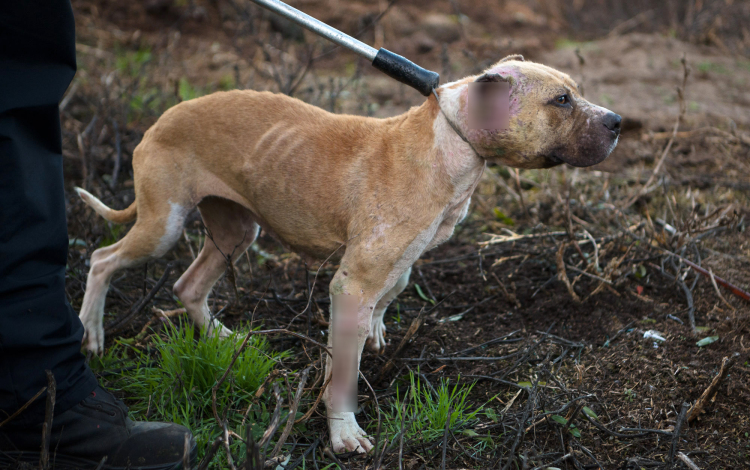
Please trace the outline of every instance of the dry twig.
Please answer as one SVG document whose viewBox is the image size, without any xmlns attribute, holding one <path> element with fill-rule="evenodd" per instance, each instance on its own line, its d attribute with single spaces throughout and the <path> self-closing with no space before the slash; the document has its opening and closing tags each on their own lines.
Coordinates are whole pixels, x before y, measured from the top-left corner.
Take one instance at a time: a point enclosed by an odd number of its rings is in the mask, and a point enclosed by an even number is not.
<svg viewBox="0 0 750 470">
<path fill-rule="evenodd" d="M 688 456 L 681 452 L 677 452 L 677 458 L 681 460 L 690 470 L 700 470 L 700 469 Z"/>
<path fill-rule="evenodd" d="M 46 386 L 40 389 L 37 393 L 22 406 L 17 410 L 1 422 L 0 423 L 0 429 L 6 424 L 11 421 L 19 415 L 47 390 Z"/>
<path fill-rule="evenodd" d="M 56 381 L 54 376 L 50 370 L 45 370 L 48 382 L 47 389 L 47 396 L 45 412 L 45 420 L 43 424 L 42 439 L 40 462 L 40 466 L 41 470 L 47 470 L 49 467 L 49 450 L 56 397 Z"/>
<path fill-rule="evenodd" d="M 674 142 L 681 122 L 687 110 L 685 95 L 687 80 L 692 70 L 688 67 L 685 53 L 680 61 L 683 67 L 683 75 L 682 86 L 677 88 L 677 92 L 679 101 L 679 113 L 676 119 L 671 136 L 667 144 L 662 153 L 660 158 L 651 175 L 645 184 L 641 188 L 622 208 L 623 211 L 636 202 L 640 197 L 652 190 L 651 185 L 660 171 L 663 164 Z"/>
<path fill-rule="evenodd" d="M 562 243 L 559 248 L 556 255 L 557 275 L 558 280 L 564 283 L 569 293 L 573 300 L 577 303 L 582 303 L 580 298 L 575 291 L 570 281 L 567 276 L 566 267 L 563 258 L 563 254 L 568 243 Z"/>
<path fill-rule="evenodd" d="M 732 356 L 724 358 L 719 372 L 714 378 L 709 386 L 690 409 L 688 413 L 688 422 L 694 421 L 700 414 L 716 393 L 719 387 L 725 379 L 729 371 L 740 355 L 739 353 L 735 352 Z"/>
<path fill-rule="evenodd" d="M 293 401 L 290 406 L 287 422 L 284 429 L 271 454 L 271 458 L 275 457 L 281 449 L 292 430 L 294 424 L 297 411 L 304 387 L 306 383 L 311 367 L 309 365 L 301 374 L 297 390 Z"/>
</svg>

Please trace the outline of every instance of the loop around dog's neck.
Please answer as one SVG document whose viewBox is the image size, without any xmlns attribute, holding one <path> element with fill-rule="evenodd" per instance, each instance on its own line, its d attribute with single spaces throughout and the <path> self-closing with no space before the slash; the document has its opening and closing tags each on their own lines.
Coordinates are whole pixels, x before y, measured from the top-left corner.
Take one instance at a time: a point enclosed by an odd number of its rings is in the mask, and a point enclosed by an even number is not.
<svg viewBox="0 0 750 470">
<path fill-rule="evenodd" d="M 437 93 L 435 88 L 432 88 L 432 92 L 436 99 L 439 108 L 444 117 L 450 126 L 453 130 L 463 141 L 467 143 L 474 153 L 479 157 L 483 159 L 487 159 L 479 153 L 461 131 L 444 110 L 441 105 L 439 96 Z"/>
</svg>

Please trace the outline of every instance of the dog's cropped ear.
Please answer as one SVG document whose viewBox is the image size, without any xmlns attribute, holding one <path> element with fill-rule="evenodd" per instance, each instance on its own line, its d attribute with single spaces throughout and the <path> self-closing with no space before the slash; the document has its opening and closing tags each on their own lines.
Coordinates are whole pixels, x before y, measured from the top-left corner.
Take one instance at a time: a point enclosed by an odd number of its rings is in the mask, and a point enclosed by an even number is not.
<svg viewBox="0 0 750 470">
<path fill-rule="evenodd" d="M 507 82 L 508 80 L 500 75 L 496 73 L 485 73 L 479 77 L 474 81 L 478 83 L 497 82 Z"/>
<path fill-rule="evenodd" d="M 514 81 L 512 77 L 504 77 L 499 74 L 489 72 L 491 73 L 485 73 L 478 77 L 475 81 L 475 83 L 501 82 L 505 82 L 512 86 L 514 85 Z"/>
<path fill-rule="evenodd" d="M 515 60 L 516 61 L 525 61 L 523 55 L 519 54 L 513 54 L 515 55 L 510 55 L 505 57 L 498 62 L 499 63 Z"/>
</svg>

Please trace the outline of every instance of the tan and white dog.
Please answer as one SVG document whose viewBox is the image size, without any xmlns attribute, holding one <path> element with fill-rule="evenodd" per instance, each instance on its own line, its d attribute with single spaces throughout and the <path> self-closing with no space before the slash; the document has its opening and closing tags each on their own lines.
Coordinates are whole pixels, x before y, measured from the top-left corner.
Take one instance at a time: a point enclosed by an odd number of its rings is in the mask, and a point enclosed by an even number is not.
<svg viewBox="0 0 750 470">
<path fill-rule="evenodd" d="M 332 318 L 342 315 L 357 319 L 359 359 L 365 343 L 375 352 L 385 348 L 383 315 L 390 302 L 406 287 L 412 264 L 426 251 L 447 240 L 467 213 L 472 194 L 488 161 L 520 168 L 547 168 L 563 163 L 584 167 L 604 160 L 616 145 L 620 131 L 620 116 L 587 101 L 578 93 L 576 84 L 567 74 L 513 55 L 497 63 L 480 77 L 472 76 L 442 86 L 423 103 L 398 116 L 384 119 L 332 114 L 291 97 L 266 92 L 236 91 L 216 93 L 173 106 L 148 130 L 133 154 L 136 201 L 125 210 L 112 210 L 86 191 L 78 190 L 80 197 L 105 219 L 119 223 L 137 220 L 123 240 L 93 252 L 80 318 L 85 326 L 84 348 L 101 354 L 105 342 L 102 320 L 107 289 L 114 272 L 163 256 L 181 236 L 186 216 L 197 207 L 215 243 L 206 243 L 196 260 L 173 286 L 193 322 L 223 335 L 230 332 L 217 320 L 212 320 L 207 301 L 211 288 L 226 270 L 225 253 L 238 258 L 255 239 L 261 227 L 295 252 L 322 260 L 337 251 L 340 266 L 330 284 L 330 296 L 351 295 L 357 300 L 341 312 L 332 301 Z M 495 79 L 510 82 L 509 128 L 501 132 L 468 128 L 467 94 L 469 82 Z M 369 451 L 373 446 L 351 412 L 333 411 L 330 387 L 324 395 L 333 451 Z"/>
</svg>

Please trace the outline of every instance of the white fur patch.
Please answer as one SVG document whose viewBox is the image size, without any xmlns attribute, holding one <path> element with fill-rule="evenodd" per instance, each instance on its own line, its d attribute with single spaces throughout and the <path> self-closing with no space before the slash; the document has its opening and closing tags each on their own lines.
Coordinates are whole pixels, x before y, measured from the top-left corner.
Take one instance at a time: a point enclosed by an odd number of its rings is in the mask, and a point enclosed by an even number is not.
<svg viewBox="0 0 750 470">
<path fill-rule="evenodd" d="M 160 257 L 166 253 L 178 239 L 182 233 L 185 219 L 189 211 L 184 207 L 176 203 L 169 201 L 170 211 L 165 226 L 165 231 L 160 240 L 154 252 L 153 256 Z"/>
</svg>

